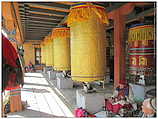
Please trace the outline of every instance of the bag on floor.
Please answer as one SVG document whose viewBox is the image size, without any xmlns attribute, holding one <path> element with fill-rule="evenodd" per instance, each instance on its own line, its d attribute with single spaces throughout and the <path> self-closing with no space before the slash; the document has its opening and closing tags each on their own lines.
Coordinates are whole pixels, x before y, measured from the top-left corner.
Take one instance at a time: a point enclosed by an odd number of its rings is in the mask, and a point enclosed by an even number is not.
<svg viewBox="0 0 158 119">
<path fill-rule="evenodd" d="M 97 117 L 93 114 L 91 114 L 84 109 L 80 108 L 77 108 L 75 111 L 75 117 Z"/>
</svg>

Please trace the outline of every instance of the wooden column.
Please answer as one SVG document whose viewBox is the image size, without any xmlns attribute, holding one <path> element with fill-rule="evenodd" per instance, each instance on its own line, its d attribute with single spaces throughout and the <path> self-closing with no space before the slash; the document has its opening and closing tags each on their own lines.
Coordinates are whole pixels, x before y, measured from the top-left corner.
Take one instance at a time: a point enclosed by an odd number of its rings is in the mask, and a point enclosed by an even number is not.
<svg viewBox="0 0 158 119">
<path fill-rule="evenodd" d="M 19 35 L 20 29 L 18 29 L 16 21 L 15 14 L 13 11 L 13 9 L 11 3 L 12 2 L 4 2 L 3 0 L 2 5 L 2 16 L 4 17 L 5 21 L 5 28 L 9 31 L 11 31 L 15 29 L 15 30 L 19 30 L 18 31 L 16 35 Z M 10 108 L 11 112 L 21 111 L 22 109 L 21 94 L 21 90 L 22 89 L 18 88 L 19 89 L 18 91 L 14 90 L 10 90 L 12 91 L 7 95 L 10 95 Z M 15 42 L 11 42 L 14 48 L 17 50 L 17 44 Z M 20 36 L 19 41 L 21 44 L 22 42 L 21 37 Z"/>
<path fill-rule="evenodd" d="M 22 107 L 21 94 L 21 88 L 16 88 L 18 89 L 11 90 L 10 93 L 10 112 L 17 112 L 22 111 Z"/>
<path fill-rule="evenodd" d="M 123 42 L 123 38 L 125 26 L 124 17 L 125 16 L 121 15 L 120 10 L 116 11 L 115 10 L 116 17 L 115 15 L 114 22 L 114 81 L 115 79 L 114 83 L 114 87 L 116 87 L 118 85 L 119 81 L 120 80 L 125 79 L 125 59 L 124 61 L 125 57 L 125 53 L 123 49 L 124 49 Z"/>
<path fill-rule="evenodd" d="M 125 39 L 123 38 L 125 30 L 125 15 L 129 14 L 133 9 L 134 7 L 134 3 L 128 3 L 119 8 L 115 10 L 114 10 L 108 14 L 109 19 L 115 20 L 114 21 L 114 88 L 118 86 L 120 80 L 125 80 L 125 73 L 126 75 L 125 66 L 125 45 L 123 43 Z"/>
</svg>

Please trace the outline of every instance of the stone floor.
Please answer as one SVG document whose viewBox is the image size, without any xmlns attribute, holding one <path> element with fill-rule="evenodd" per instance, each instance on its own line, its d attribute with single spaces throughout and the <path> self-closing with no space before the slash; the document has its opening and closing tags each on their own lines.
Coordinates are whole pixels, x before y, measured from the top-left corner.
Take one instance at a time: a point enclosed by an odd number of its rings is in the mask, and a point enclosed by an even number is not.
<svg viewBox="0 0 158 119">
<path fill-rule="evenodd" d="M 74 83 L 75 87 L 68 89 L 58 89 L 57 86 L 57 79 L 56 81 L 55 76 L 51 76 L 51 78 L 48 78 L 48 75 L 46 74 L 43 75 L 45 76 L 47 80 L 50 84 L 56 93 L 60 98 L 69 108 L 73 113 L 74 111 L 74 109 L 77 108 L 76 101 L 76 90 L 81 89 L 82 89 L 82 87 L 81 83 L 75 82 Z M 94 87 L 100 90 L 97 91 L 102 92 L 104 92 L 105 97 L 107 97 L 111 96 L 111 95 L 113 91 L 113 85 L 111 84 L 105 84 L 105 88 L 103 90 L 102 86 L 101 86 L 94 84 Z"/>
<path fill-rule="evenodd" d="M 25 103 L 25 110 L 24 110 L 20 112 L 9 113 L 7 116 L 8 117 L 22 117 L 26 118 L 31 117 L 74 117 L 72 112 L 70 110 L 63 102 L 54 91 L 50 85 L 47 81 L 45 77 L 40 73 L 26 73 L 25 75 L 24 82 L 25 82 L 23 87 L 21 93 L 22 102 Z"/>
<path fill-rule="evenodd" d="M 25 73 L 25 75 L 24 82 L 25 82 L 21 92 L 21 95 L 22 101 L 25 105 L 25 110 L 24 110 L 20 112 L 9 113 L 7 116 L 8 117 L 14 118 L 15 117 L 22 117 L 26 118 L 31 117 L 74 117 L 73 112 L 74 114 L 74 110 L 77 106 L 76 105 L 76 91 L 77 89 L 81 89 L 82 87 L 80 83 L 74 83 L 75 85 L 75 87 L 71 89 L 58 89 L 56 86 L 57 80 L 56 80 L 53 78 L 49 79 L 47 74 L 41 73 L 43 72 L 38 71 L 37 73 Z M 106 96 L 111 95 L 112 91 L 112 85 L 107 85 L 105 89 L 99 90 L 105 92 L 105 94 Z"/>
<path fill-rule="evenodd" d="M 24 81 L 25 83 L 22 89 L 21 95 L 22 99 L 22 100 L 26 105 L 26 109 L 20 112 L 10 113 L 9 112 L 8 117 L 25 117 L 23 118 L 32 117 L 74 117 L 73 112 L 74 114 L 74 110 L 77 106 L 76 105 L 76 91 L 77 89 L 81 89 L 82 87 L 80 83 L 75 82 L 75 87 L 71 89 L 58 89 L 57 86 L 57 80 L 55 80 L 55 76 L 52 76 L 52 78 L 49 78 L 48 74 L 45 74 L 39 71 L 38 73 L 26 73 L 25 76 Z M 112 95 L 113 89 L 113 85 L 108 83 L 106 85 L 105 83 L 105 88 L 101 88 L 103 87 L 95 84 L 95 86 L 100 92 L 104 92 L 105 97 L 108 97 Z"/>
</svg>

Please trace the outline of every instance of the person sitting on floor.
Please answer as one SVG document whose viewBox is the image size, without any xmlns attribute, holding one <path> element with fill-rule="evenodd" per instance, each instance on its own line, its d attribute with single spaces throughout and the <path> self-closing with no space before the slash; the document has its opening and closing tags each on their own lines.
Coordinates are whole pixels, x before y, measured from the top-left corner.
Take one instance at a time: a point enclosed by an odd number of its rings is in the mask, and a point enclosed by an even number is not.
<svg viewBox="0 0 158 119">
<path fill-rule="evenodd" d="M 28 67 L 30 72 L 34 72 L 35 70 L 34 66 L 30 60 Z"/>
<path fill-rule="evenodd" d="M 130 109 L 134 107 L 132 105 L 134 101 L 133 100 L 133 92 L 131 88 L 125 81 L 126 80 L 120 80 L 119 82 L 119 86 L 117 87 L 116 88 L 111 98 L 107 100 L 106 101 L 106 105 L 105 103 L 106 109 L 106 110 L 110 111 L 114 113 L 119 113 L 120 109 L 125 107 Z"/>
<path fill-rule="evenodd" d="M 144 117 L 156 117 L 156 98 L 147 98 L 149 99 L 145 99 L 142 105 L 142 112 L 144 113 L 143 116 Z"/>
</svg>

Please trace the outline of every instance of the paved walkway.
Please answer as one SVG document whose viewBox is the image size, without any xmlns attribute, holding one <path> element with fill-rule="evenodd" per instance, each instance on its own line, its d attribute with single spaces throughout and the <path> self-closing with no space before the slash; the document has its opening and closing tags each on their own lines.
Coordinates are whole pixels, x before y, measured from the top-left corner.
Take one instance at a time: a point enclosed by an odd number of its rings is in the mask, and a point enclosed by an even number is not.
<svg viewBox="0 0 158 119">
<path fill-rule="evenodd" d="M 27 103 L 26 105 L 26 109 L 20 112 L 9 113 L 8 116 L 9 117 L 47 117 L 74 117 L 72 113 L 68 108 L 55 93 L 52 88 L 47 81 L 44 76 L 40 73 L 26 73 L 25 76 L 24 81 L 25 83 L 22 90 L 21 95 L 22 101 Z"/>
</svg>

